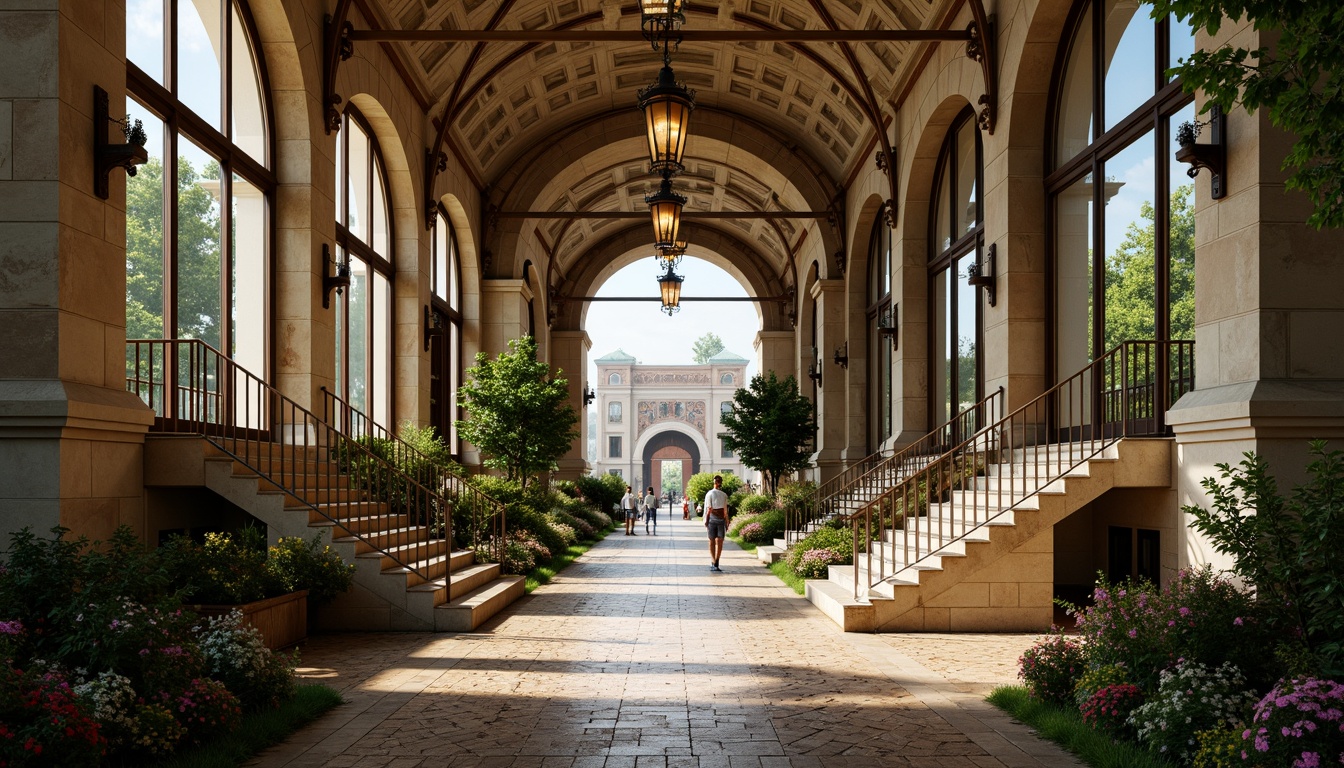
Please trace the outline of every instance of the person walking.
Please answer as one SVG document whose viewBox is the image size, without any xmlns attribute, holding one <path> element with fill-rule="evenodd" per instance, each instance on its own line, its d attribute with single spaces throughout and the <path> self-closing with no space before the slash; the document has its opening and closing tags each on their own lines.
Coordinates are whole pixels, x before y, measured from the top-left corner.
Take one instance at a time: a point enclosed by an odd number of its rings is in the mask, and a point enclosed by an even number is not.
<svg viewBox="0 0 1344 768">
<path fill-rule="evenodd" d="M 691 520 L 689 497 L 682 496 L 683 518 L 685 520 Z"/>
<path fill-rule="evenodd" d="M 639 503 L 639 499 L 632 491 L 632 487 L 627 485 L 624 496 L 621 501 L 621 505 L 624 516 L 625 528 L 625 535 L 637 535 L 634 530 Z"/>
<path fill-rule="evenodd" d="M 652 523 L 653 531 L 653 535 L 656 535 L 657 521 L 657 514 L 659 503 L 657 496 L 655 495 L 653 487 L 649 486 L 644 499 L 644 519 L 647 535 L 650 530 L 650 523 Z"/>
<path fill-rule="evenodd" d="M 729 523 L 728 499 L 727 494 L 721 490 L 722 480 L 721 474 L 713 477 L 713 488 L 706 493 L 704 504 L 705 509 L 704 522 L 708 535 L 711 560 L 711 570 L 720 572 L 719 561 Z"/>
</svg>

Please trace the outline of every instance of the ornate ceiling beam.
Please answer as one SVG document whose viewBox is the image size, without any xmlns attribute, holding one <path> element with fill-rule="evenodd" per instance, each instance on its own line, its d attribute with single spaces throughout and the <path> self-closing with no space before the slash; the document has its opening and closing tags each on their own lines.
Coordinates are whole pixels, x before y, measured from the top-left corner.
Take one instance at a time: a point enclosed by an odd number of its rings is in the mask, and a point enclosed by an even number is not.
<svg viewBox="0 0 1344 768">
<path fill-rule="evenodd" d="M 646 42 L 640 30 L 570 29 L 436 30 L 353 30 L 348 35 L 349 40 L 385 42 L 444 42 L 504 43 L 515 42 L 539 43 L 558 42 L 621 43 Z M 684 28 L 679 32 L 683 43 L 729 42 L 734 43 L 765 42 L 816 43 L 917 42 L 970 41 L 975 35 L 969 30 L 894 30 L 886 29 L 864 30 L 802 30 L 782 29 L 760 30 L 701 30 Z"/>
<path fill-rule="evenodd" d="M 493 218 L 561 220 L 604 219 L 623 220 L 647 220 L 649 215 L 646 211 L 492 211 L 488 215 Z M 685 211 L 680 215 L 684 219 L 827 219 L 835 215 L 832 211 Z"/>
</svg>

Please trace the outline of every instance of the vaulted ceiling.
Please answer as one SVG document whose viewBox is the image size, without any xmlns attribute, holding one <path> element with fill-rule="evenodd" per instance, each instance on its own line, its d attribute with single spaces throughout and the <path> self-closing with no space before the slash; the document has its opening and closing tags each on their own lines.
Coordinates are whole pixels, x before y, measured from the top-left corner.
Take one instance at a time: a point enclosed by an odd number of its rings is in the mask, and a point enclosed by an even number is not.
<svg viewBox="0 0 1344 768">
<path fill-rule="evenodd" d="M 645 212 L 644 196 L 653 190 L 635 106 L 637 91 L 655 81 L 663 59 L 645 42 L 629 38 L 619 42 L 397 40 L 385 43 L 411 88 L 428 107 L 436 148 L 455 153 L 480 187 L 491 189 L 500 208 L 540 211 Z M 834 191 L 884 143 L 875 126 L 894 117 L 893 102 L 931 42 L 687 41 L 671 57 L 677 79 L 696 90 L 697 110 L 692 123 L 685 171 L 675 184 L 688 197 L 687 212 L 795 210 L 827 206 L 786 181 L 798 169 L 770 168 L 771 164 L 798 164 Z M 639 30 L 641 13 L 634 0 L 354 0 L 356 27 L 388 31 Z M 938 30 L 964 0 L 705 0 L 687 3 L 684 29 L 745 31 Z M 760 250 L 782 269 L 800 232 L 812 222 L 795 219 L 729 219 L 702 222 Z M 633 222 L 616 219 L 551 219 L 517 225 L 514 231 L 543 233 L 556 253 L 575 254 Z M 609 136 L 607 147 L 576 149 L 562 169 L 549 165 L 547 182 L 509 199 L 522 168 L 535 169 L 540 149 L 589 133 Z M 698 139 L 697 124 L 710 114 L 759 134 L 746 149 L 734 151 L 731 127 L 714 140 Z"/>
</svg>

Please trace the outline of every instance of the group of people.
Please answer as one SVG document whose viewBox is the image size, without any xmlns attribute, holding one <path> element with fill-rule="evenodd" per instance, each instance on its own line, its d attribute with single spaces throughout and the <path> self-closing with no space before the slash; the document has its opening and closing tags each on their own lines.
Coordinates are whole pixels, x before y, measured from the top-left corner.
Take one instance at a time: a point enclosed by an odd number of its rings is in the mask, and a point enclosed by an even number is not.
<svg viewBox="0 0 1344 768">
<path fill-rule="evenodd" d="M 727 495 L 722 489 L 722 476 L 714 475 L 713 488 L 706 493 L 703 506 L 704 524 L 707 530 L 712 571 L 721 571 L 719 562 L 730 520 Z M 657 513 L 660 501 L 650 486 L 642 498 L 633 492 L 632 486 L 627 486 L 621 502 L 625 525 L 625 535 L 636 535 L 636 524 L 642 516 L 647 533 L 657 534 Z M 689 501 L 683 499 L 683 519 L 690 519 Z"/>
</svg>

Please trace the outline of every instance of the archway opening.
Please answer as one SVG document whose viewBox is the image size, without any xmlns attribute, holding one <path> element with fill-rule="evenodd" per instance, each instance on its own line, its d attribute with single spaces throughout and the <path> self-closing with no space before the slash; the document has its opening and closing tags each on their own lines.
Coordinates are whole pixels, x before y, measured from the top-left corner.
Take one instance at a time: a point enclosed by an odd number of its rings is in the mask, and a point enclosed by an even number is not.
<svg viewBox="0 0 1344 768">
<path fill-rule="evenodd" d="M 644 486 L 653 486 L 656 494 L 661 497 L 666 490 L 662 485 L 662 465 L 666 462 L 678 462 L 681 466 L 681 476 L 685 479 L 700 471 L 700 451 L 693 439 L 679 431 L 667 430 L 649 439 L 643 452 L 643 477 L 648 479 Z"/>
</svg>

